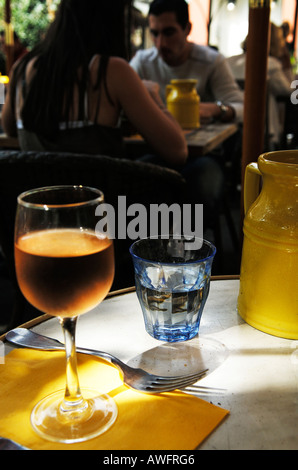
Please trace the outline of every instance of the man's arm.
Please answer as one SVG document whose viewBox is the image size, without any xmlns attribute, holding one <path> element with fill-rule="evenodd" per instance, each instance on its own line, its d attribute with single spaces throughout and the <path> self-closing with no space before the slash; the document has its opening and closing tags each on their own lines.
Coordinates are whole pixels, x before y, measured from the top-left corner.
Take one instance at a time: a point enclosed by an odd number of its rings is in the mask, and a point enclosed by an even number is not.
<svg viewBox="0 0 298 470">
<path fill-rule="evenodd" d="M 239 122 L 243 121 L 244 99 L 244 94 L 238 85 L 225 58 L 220 54 L 217 60 L 216 60 L 213 72 L 210 78 L 210 84 L 215 100 L 214 104 L 217 108 L 217 116 L 223 121 L 231 120 L 234 118 Z M 223 107 L 225 106 L 229 108 L 226 112 L 226 117 Z"/>
</svg>

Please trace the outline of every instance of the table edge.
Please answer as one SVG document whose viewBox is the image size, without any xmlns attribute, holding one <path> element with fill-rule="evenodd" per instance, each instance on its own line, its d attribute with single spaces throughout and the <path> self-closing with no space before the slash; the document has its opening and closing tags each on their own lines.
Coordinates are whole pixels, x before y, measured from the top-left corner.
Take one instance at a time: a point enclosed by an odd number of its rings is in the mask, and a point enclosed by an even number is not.
<svg viewBox="0 0 298 470">
<path fill-rule="evenodd" d="M 48 314 L 44 314 L 39 316 L 18 326 L 20 327 L 29 329 L 42 323 L 54 317 Z M 125 288 L 109 292 L 104 301 L 117 296 L 124 295 L 130 293 L 135 292 L 135 286 Z M 211 276 L 211 281 L 232 280 L 236 280 L 241 277 L 237 274 L 233 275 L 221 275 Z M 0 341 L 4 342 L 6 341 L 5 337 L 7 333 L 6 331 L 4 334 L 0 336 Z"/>
</svg>

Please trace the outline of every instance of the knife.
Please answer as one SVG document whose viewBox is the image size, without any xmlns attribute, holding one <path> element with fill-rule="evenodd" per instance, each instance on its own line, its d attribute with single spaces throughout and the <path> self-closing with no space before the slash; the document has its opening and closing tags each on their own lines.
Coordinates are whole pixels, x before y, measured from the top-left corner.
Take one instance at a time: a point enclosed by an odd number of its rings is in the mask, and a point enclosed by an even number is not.
<svg viewBox="0 0 298 470">
<path fill-rule="evenodd" d="M 31 450 L 11 440 L 6 438 L 0 437 L 0 450 Z"/>
</svg>

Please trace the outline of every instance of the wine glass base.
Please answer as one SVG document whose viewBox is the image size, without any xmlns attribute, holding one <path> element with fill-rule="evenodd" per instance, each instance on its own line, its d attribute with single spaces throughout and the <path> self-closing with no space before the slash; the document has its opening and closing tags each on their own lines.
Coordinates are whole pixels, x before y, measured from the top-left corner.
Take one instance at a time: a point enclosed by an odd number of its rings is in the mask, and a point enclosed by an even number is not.
<svg viewBox="0 0 298 470">
<path fill-rule="evenodd" d="M 117 417 L 118 411 L 117 406 L 113 399 L 106 394 L 99 394 L 96 391 L 88 389 L 82 389 L 82 394 L 86 403 L 86 409 L 81 413 L 77 413 L 70 417 L 68 412 L 62 414 L 59 407 L 63 401 L 64 395 L 64 390 L 58 391 L 44 398 L 34 406 L 31 416 L 31 423 L 34 430 L 43 438 L 55 442 L 72 443 L 85 441 L 94 438 L 107 431 L 113 424 Z"/>
</svg>

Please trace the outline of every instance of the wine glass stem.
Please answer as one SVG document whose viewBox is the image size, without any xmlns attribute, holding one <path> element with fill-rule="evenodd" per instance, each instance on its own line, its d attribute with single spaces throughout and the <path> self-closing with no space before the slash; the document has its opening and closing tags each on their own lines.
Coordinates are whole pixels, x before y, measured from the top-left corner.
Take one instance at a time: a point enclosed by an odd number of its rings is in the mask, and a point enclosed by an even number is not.
<svg viewBox="0 0 298 470">
<path fill-rule="evenodd" d="M 77 317 L 72 317 L 70 318 L 60 318 L 60 323 L 62 327 L 64 336 L 66 357 L 66 385 L 64 399 L 61 405 L 61 411 L 70 412 L 74 412 L 76 413 L 85 409 L 86 403 L 81 394 L 77 369 L 77 359 L 75 341 L 75 337 Z"/>
</svg>

